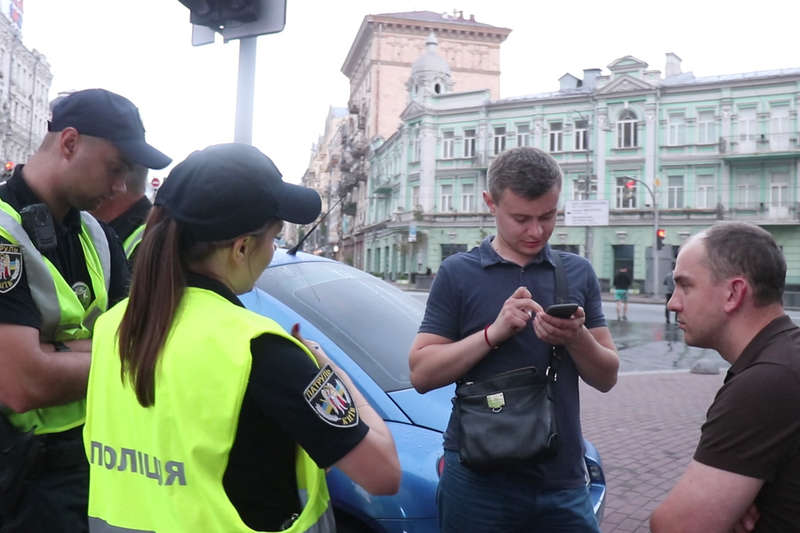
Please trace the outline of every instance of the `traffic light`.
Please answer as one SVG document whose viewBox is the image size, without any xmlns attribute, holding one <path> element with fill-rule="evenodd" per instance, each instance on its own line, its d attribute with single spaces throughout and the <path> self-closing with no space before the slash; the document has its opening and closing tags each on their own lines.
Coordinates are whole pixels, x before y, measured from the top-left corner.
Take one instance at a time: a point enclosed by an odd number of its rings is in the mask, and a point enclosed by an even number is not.
<svg viewBox="0 0 800 533">
<path fill-rule="evenodd" d="M 209 27 L 215 30 L 219 30 L 227 24 L 232 22 L 239 23 L 248 23 L 256 21 L 260 14 L 260 2 L 256 0 L 178 0 L 190 10 L 190 23 Z"/>
<path fill-rule="evenodd" d="M 664 229 L 660 228 L 658 228 L 656 233 L 657 239 L 657 250 L 661 250 L 663 247 L 663 241 L 665 237 L 666 233 Z"/>
<path fill-rule="evenodd" d="M 280 32 L 284 29 L 286 21 L 286 0 L 178 0 L 182 4 L 190 10 L 190 21 L 193 25 L 192 34 L 192 44 L 196 46 L 213 43 L 215 33 L 221 33 L 225 42 L 235 39 L 241 39 Z"/>
<path fill-rule="evenodd" d="M 625 183 L 625 187 L 629 190 L 631 190 L 635 189 L 636 183 L 634 180 L 629 180 Z"/>
<path fill-rule="evenodd" d="M 5 171 L 9 172 L 13 170 L 14 168 L 14 163 L 11 161 L 7 161 L 5 164 L 4 169 L 5 167 Z"/>
</svg>

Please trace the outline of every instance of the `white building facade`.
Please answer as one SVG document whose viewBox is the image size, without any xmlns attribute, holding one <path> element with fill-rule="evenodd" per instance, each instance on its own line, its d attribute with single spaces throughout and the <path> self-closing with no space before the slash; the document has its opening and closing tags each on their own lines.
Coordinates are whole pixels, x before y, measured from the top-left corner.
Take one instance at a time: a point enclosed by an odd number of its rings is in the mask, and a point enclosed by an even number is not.
<svg viewBox="0 0 800 533">
<path fill-rule="evenodd" d="M 0 19 L 0 156 L 4 165 L 24 163 L 39 146 L 46 132 L 46 122 L 49 118 L 49 103 L 48 98 L 52 77 L 49 65 L 44 55 L 37 51 L 26 48 L 21 39 L 21 22 L 14 22 L 4 12 Z"/>
</svg>

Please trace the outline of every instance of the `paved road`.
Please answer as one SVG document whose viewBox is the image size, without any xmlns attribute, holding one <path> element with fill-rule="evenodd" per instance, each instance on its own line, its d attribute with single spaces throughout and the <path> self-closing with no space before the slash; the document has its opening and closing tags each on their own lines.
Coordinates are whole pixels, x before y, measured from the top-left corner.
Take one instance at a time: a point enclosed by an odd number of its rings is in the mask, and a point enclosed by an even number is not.
<svg viewBox="0 0 800 533">
<path fill-rule="evenodd" d="M 710 375 L 693 374 L 685 371 L 670 372 L 630 373 L 621 375 L 617 384 L 609 393 L 604 394 L 581 383 L 582 422 L 584 436 L 597 447 L 603 460 L 608 490 L 605 518 L 601 526 L 602 533 L 644 533 L 649 531 L 648 522 L 651 513 L 677 481 L 691 458 L 699 438 L 699 429 L 705 418 L 705 413 L 722 381 L 724 374 Z"/>
</svg>

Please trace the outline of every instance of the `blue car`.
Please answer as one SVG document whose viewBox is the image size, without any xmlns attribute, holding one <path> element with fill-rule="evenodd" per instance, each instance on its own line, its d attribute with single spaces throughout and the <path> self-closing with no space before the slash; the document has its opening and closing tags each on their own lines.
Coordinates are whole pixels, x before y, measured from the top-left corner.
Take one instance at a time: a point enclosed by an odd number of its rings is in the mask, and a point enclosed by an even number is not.
<svg viewBox="0 0 800 533">
<path fill-rule="evenodd" d="M 424 305 L 421 300 L 371 275 L 336 261 L 300 252 L 293 256 L 280 248 L 252 291 L 239 297 L 249 309 L 271 317 L 288 330 L 296 323 L 300 323 L 303 337 L 318 341 L 332 360 L 349 374 L 354 382 L 386 422 L 394 437 L 403 473 L 400 491 L 394 496 L 372 496 L 335 468 L 328 473 L 328 480 L 339 532 L 432 533 L 439 531 L 435 499 L 442 456 L 442 434 L 448 422 L 454 390 L 453 384 L 421 395 L 412 388 L 409 376 L 408 353 L 424 313 Z M 585 440 L 587 480 L 597 517 L 602 518 L 606 492 L 601 460 L 594 446 Z"/>
</svg>

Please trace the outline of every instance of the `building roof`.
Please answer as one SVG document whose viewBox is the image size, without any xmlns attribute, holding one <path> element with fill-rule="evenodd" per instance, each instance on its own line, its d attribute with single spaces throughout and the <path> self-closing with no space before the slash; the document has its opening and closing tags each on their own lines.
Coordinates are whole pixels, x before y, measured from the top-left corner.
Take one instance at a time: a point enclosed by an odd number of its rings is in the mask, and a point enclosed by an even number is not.
<svg viewBox="0 0 800 533">
<path fill-rule="evenodd" d="M 432 22 L 458 24 L 477 27 L 497 29 L 500 30 L 507 29 L 475 21 L 474 14 L 466 18 L 463 17 L 463 10 L 457 14 L 440 13 L 429 11 L 410 11 L 412 12 L 389 13 L 378 14 L 374 16 L 381 17 L 403 19 L 425 22 Z"/>
<path fill-rule="evenodd" d="M 663 86 L 692 85 L 713 84 L 717 83 L 741 81 L 787 76 L 793 76 L 800 75 L 800 68 L 785 68 L 783 69 L 778 69 L 710 76 L 706 76 L 697 78 L 690 72 L 666 78 L 659 83 Z"/>
<path fill-rule="evenodd" d="M 695 77 L 692 72 L 686 72 L 659 80 L 656 84 L 661 87 L 694 86 L 709 85 L 721 83 L 765 79 L 788 76 L 800 76 L 800 68 L 786 68 L 731 74 L 699 77 Z M 494 101 L 493 103 L 507 103 L 525 100 L 533 100 L 592 94 L 592 89 L 584 87 L 567 89 L 508 97 Z"/>
<path fill-rule="evenodd" d="M 416 30 L 425 34 L 435 30 L 442 38 L 443 32 L 452 33 L 478 34 L 483 39 L 489 39 L 499 43 L 506 39 L 512 29 L 477 22 L 472 15 L 464 19 L 462 10 L 453 15 L 426 11 L 411 11 L 409 12 L 374 14 L 366 15 L 363 20 L 341 68 L 342 73 L 350 77 L 355 66 L 355 60 L 368 41 L 376 25 L 381 24 L 388 25 L 395 24 Z"/>
</svg>

